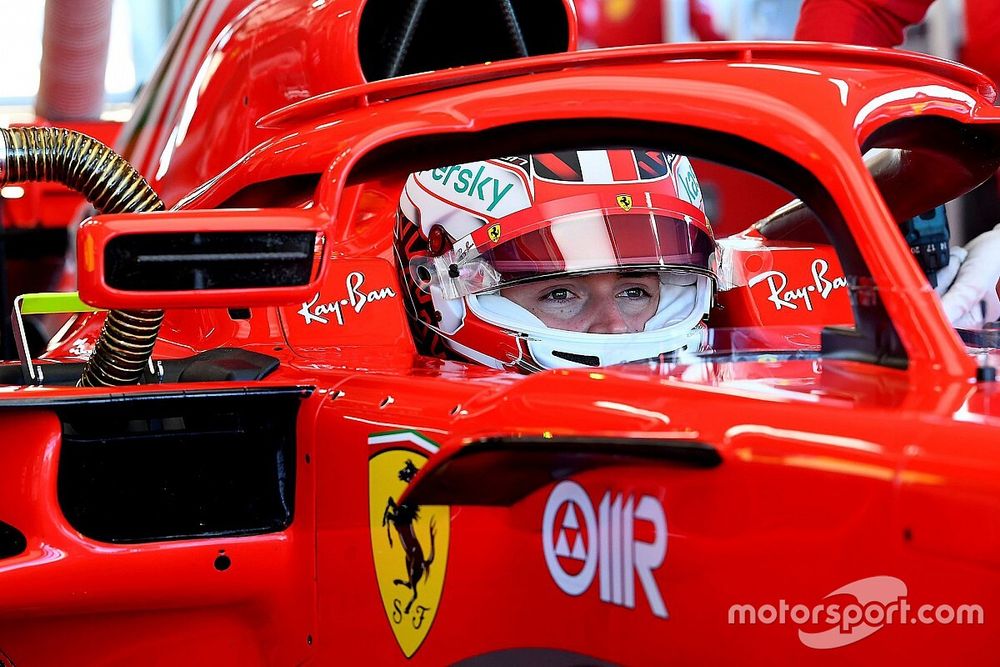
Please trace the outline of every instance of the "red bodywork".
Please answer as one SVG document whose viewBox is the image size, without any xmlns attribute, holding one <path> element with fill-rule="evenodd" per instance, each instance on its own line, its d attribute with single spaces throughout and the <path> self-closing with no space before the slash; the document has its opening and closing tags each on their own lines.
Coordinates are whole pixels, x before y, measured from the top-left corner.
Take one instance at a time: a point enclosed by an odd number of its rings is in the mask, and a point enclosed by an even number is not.
<svg viewBox="0 0 1000 667">
<path fill-rule="evenodd" d="M 169 203 L 208 177 L 180 208 L 278 208 L 296 224 L 314 219 L 325 238 L 315 294 L 286 305 L 233 310 L 266 300 L 266 292 L 234 292 L 229 307 L 169 311 L 153 358 L 167 363 L 221 347 L 266 354 L 279 364 L 261 380 L 204 376 L 111 390 L 10 386 L 0 390 L 0 521 L 24 536 L 24 548 L 0 560 L 0 650 L 15 664 L 487 664 L 549 664 L 990 662 L 999 647 L 993 619 L 1000 604 L 1000 395 L 993 382 L 975 382 L 975 363 L 952 330 L 860 156 L 858 146 L 888 123 L 921 115 L 991 128 L 1000 122 L 990 83 L 970 70 L 915 55 L 810 45 L 718 44 L 658 46 L 538 57 L 370 83 L 307 99 L 257 120 L 236 91 L 192 86 L 191 127 L 173 157 L 191 167 L 153 181 Z M 390 242 L 398 197 L 406 172 L 464 159 L 476 145 L 487 155 L 541 143 L 559 125 L 638 141 L 682 130 L 732 134 L 804 168 L 830 194 L 906 354 L 903 365 L 825 353 L 812 358 L 715 358 L 692 363 L 549 371 L 527 376 L 418 355 L 409 329 Z M 839 284 L 811 308 L 764 278 L 720 294 L 719 324 L 760 331 L 759 347 L 816 349 L 819 325 L 853 322 L 847 288 Z M 789 290 L 845 276 L 833 248 L 749 235 L 723 241 L 750 282 L 768 271 L 780 273 Z M 897 601 L 902 595 L 913 605 L 980 605 L 984 622 L 858 624 L 840 631 L 827 619 L 768 621 L 766 607 Z M 103 314 L 82 317 L 46 354 L 51 366 L 78 361 L 90 350 Z M 122 220 L 99 217 L 82 227 L 80 265 L 85 273 L 87 238 L 100 249 Z M 275 78 L 235 75 L 236 54 L 216 65 L 231 85 L 266 90 Z M 201 512 L 226 521 L 218 528 L 170 527 Z M 730 622 L 734 604 L 759 609 L 757 623 Z M 269 485 L 288 493 L 276 502 L 253 492 Z M 162 480 L 167 499 L 132 482 Z M 272 435 L 291 448 L 266 458 Z M 118 307 L 95 276 L 80 277 Z M 273 24 L 261 22 L 258 37 L 266 42 Z M 223 223 L 205 214 L 205 232 Z M 856 300 L 876 299 L 859 284 Z M 229 512 L 199 505 L 207 497 Z M 161 524 L 159 539 L 140 537 Z M 173 221 L 200 220 L 186 211 Z"/>
</svg>

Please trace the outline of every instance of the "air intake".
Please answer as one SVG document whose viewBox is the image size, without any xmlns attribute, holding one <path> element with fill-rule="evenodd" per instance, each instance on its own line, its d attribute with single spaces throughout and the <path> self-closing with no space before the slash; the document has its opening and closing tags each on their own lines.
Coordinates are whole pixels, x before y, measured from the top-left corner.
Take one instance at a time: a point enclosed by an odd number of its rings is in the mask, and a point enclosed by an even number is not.
<svg viewBox="0 0 1000 667">
<path fill-rule="evenodd" d="M 158 291 L 284 287 L 304 285 L 309 282 L 312 270 L 316 234 L 312 232 L 241 231 L 243 232 L 155 233 L 121 235 L 108 241 L 105 250 L 106 283 L 109 287 L 125 291 Z"/>
<path fill-rule="evenodd" d="M 292 522 L 295 484 L 295 438 L 297 410 L 305 392 L 296 387 L 212 392 L 178 392 L 174 394 L 132 395 L 100 401 L 81 401 L 56 407 L 64 426 L 57 485 L 60 507 L 68 522 L 83 535 L 102 542 L 128 543 L 257 534 L 283 530 Z"/>
<path fill-rule="evenodd" d="M 358 50 L 363 73 L 368 82 L 414 73 L 526 56 L 563 52 L 569 49 L 569 21 L 566 4 L 561 0 L 478 0 L 474 2 L 456 2 L 452 0 L 369 0 L 365 5 L 360 23 Z"/>
</svg>

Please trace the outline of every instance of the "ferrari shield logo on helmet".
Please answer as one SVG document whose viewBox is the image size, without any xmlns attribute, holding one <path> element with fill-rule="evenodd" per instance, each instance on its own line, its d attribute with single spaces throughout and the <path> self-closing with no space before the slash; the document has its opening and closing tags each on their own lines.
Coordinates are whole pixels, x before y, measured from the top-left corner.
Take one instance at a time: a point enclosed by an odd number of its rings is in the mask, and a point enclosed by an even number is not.
<svg viewBox="0 0 1000 667">
<path fill-rule="evenodd" d="M 491 241 L 495 243 L 498 242 L 501 236 L 501 228 L 500 224 L 493 224 L 487 231 L 489 237 Z"/>
<path fill-rule="evenodd" d="M 632 207 L 632 197 L 627 194 L 619 194 L 616 199 L 618 205 L 623 211 L 628 212 Z"/>
<path fill-rule="evenodd" d="M 420 506 L 397 502 L 403 491 L 426 461 L 438 448 L 436 444 L 413 431 L 397 431 L 369 435 L 369 496 L 372 549 L 378 588 L 391 629 L 404 655 L 409 658 L 416 652 L 426 637 L 436 616 L 443 589 L 449 545 L 450 511 L 449 506 Z"/>
</svg>

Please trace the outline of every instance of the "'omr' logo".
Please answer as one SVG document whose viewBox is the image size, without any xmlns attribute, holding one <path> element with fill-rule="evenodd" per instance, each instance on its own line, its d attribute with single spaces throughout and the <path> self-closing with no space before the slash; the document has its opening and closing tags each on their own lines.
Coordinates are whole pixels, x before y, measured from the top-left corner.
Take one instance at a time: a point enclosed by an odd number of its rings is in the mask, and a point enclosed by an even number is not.
<svg viewBox="0 0 1000 667">
<path fill-rule="evenodd" d="M 439 449 L 436 444 L 413 431 L 397 431 L 369 435 L 369 492 L 371 539 L 378 586 L 390 626 L 404 655 L 409 658 L 415 653 L 425 639 L 434 620 L 443 590 L 449 543 L 450 511 L 449 506 L 421 506 L 398 502 L 399 497 L 430 455 Z"/>
<path fill-rule="evenodd" d="M 619 194 L 616 199 L 617 203 L 622 210 L 626 212 L 630 211 L 632 207 L 632 197 L 627 194 Z"/>
<path fill-rule="evenodd" d="M 668 614 L 653 573 L 663 563 L 667 547 L 667 525 L 664 511 L 659 499 L 645 494 L 637 500 L 631 495 L 605 493 L 596 511 L 586 491 L 576 482 L 566 480 L 555 486 L 546 503 L 542 525 L 543 552 L 549 572 L 558 587 L 568 595 L 579 596 L 589 589 L 596 574 L 600 574 L 600 600 L 616 605 L 635 609 L 635 580 L 637 576 L 654 616 L 666 619 Z M 637 534 L 652 535 L 652 542 L 641 538 Z"/>
</svg>

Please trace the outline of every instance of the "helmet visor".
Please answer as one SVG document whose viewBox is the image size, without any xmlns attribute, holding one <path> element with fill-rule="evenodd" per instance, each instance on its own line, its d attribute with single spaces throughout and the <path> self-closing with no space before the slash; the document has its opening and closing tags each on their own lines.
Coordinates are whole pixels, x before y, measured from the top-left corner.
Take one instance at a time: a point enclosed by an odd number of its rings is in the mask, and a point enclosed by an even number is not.
<svg viewBox="0 0 1000 667">
<path fill-rule="evenodd" d="M 438 285 L 447 297 L 453 298 L 552 277 L 614 271 L 622 272 L 684 270 L 715 276 L 715 243 L 705 223 L 688 216 L 660 209 L 644 209 L 636 207 L 629 211 L 601 209 L 568 214 L 551 220 L 523 226 L 506 236 L 502 223 L 491 228 L 494 241 L 483 248 L 459 245 L 438 257 L 428 258 L 415 271 L 416 282 Z"/>
</svg>

